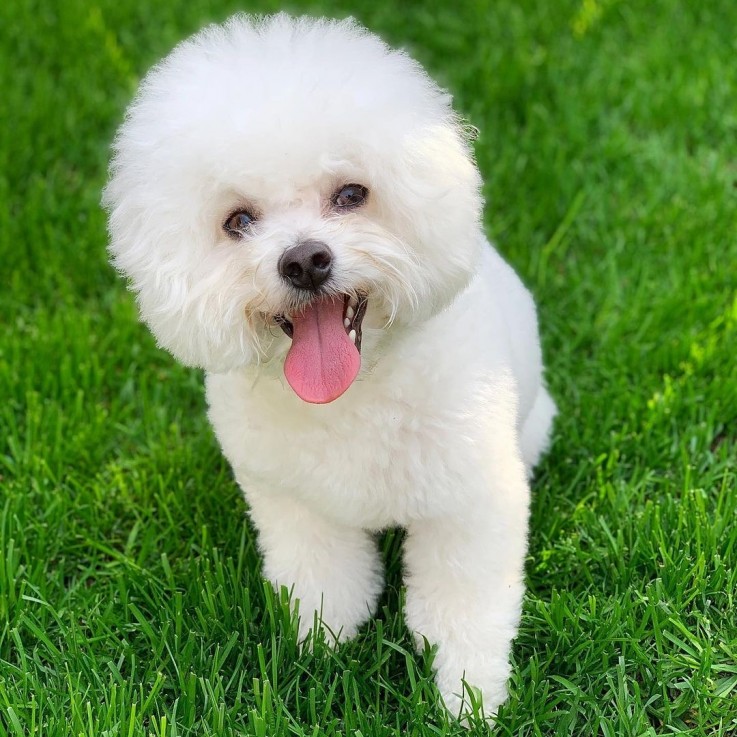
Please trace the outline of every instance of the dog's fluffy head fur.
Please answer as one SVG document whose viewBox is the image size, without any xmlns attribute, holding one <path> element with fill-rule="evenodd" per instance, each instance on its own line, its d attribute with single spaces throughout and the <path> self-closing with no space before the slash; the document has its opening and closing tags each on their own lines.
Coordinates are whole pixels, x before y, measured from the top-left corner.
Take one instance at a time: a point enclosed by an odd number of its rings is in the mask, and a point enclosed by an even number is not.
<svg viewBox="0 0 737 737">
<path fill-rule="evenodd" d="M 386 330 L 425 319 L 449 303 L 474 273 L 481 249 L 479 176 L 450 99 L 407 54 L 392 49 L 352 21 L 298 20 L 282 14 L 267 18 L 236 16 L 222 26 L 210 26 L 178 47 L 146 76 L 116 139 L 111 178 L 103 197 L 110 214 L 111 251 L 115 265 L 129 278 L 143 317 L 161 343 L 183 362 L 213 371 L 230 370 L 273 355 L 287 340 L 273 321 L 299 308 L 307 298 L 279 275 L 278 262 L 285 250 L 306 239 L 327 243 L 334 256 L 332 274 L 322 291 L 338 295 L 367 295 L 371 323 Z M 336 190 L 352 182 L 369 189 L 365 205 L 340 211 L 330 204 Z M 223 229 L 229 215 L 243 207 L 256 219 L 238 238 Z"/>
</svg>

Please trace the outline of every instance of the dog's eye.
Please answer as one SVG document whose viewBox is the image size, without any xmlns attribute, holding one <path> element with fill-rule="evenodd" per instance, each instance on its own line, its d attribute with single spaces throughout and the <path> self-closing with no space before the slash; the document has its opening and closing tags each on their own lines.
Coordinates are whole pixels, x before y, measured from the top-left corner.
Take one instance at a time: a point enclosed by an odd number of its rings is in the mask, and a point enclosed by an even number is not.
<svg viewBox="0 0 737 737">
<path fill-rule="evenodd" d="M 252 226 L 255 221 L 255 217 L 251 213 L 246 210 L 238 210 L 229 215 L 223 226 L 224 230 L 230 235 L 238 237 L 242 236 Z"/>
<path fill-rule="evenodd" d="M 331 198 L 332 204 L 337 208 L 350 208 L 357 207 L 364 204 L 368 194 L 368 190 L 365 186 L 358 184 L 348 184 L 338 189 Z"/>
</svg>

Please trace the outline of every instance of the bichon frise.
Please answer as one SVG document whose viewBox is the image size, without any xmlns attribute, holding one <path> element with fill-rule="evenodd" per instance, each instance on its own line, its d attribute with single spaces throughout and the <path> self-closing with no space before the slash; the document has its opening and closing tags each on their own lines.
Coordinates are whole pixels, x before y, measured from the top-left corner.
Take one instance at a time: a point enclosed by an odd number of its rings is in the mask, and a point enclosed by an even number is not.
<svg viewBox="0 0 737 737">
<path fill-rule="evenodd" d="M 237 16 L 221 26 L 208 27 L 178 47 L 146 76 L 117 136 L 106 195 L 114 265 L 129 279 L 143 318 L 161 344 L 183 363 L 205 368 L 210 420 L 247 500 L 263 553 L 265 574 L 277 586 L 286 585 L 300 601 L 302 638 L 313 624 L 315 611 L 334 638 L 351 638 L 374 611 L 384 582 L 375 533 L 392 525 L 405 527 L 406 624 L 418 640 L 437 645 L 435 680 L 448 708 L 456 713 L 469 709 L 462 681 L 482 692 L 486 713 L 493 713 L 506 696 L 510 645 L 518 627 L 524 584 L 530 472 L 547 443 L 555 407 L 545 388 L 534 303 L 526 288 L 483 236 L 480 179 L 461 121 L 452 111 L 451 100 L 406 53 L 394 50 L 353 22 L 295 18 L 282 14 L 265 18 Z"/>
</svg>

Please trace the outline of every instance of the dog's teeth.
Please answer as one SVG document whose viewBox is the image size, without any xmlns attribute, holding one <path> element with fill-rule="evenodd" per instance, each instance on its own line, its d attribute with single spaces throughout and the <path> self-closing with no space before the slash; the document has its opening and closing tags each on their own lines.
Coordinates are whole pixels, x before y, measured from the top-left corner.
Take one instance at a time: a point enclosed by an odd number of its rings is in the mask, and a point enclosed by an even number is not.
<svg viewBox="0 0 737 737">
<path fill-rule="evenodd" d="M 352 319 L 354 317 L 355 313 L 355 312 L 354 308 L 349 305 L 346 310 L 346 316 L 348 319 Z"/>
<path fill-rule="evenodd" d="M 351 341 L 355 344 L 356 340 L 356 330 L 354 329 L 349 332 L 348 336 Z"/>
<path fill-rule="evenodd" d="M 348 315 L 348 310 L 351 310 L 351 316 L 353 315 L 352 310 L 353 310 L 357 307 L 358 303 L 358 299 L 355 297 L 350 297 L 349 300 L 349 304 L 347 309 L 347 313 Z"/>
<path fill-rule="evenodd" d="M 344 321 L 344 326 L 346 329 L 350 327 L 351 323 L 351 321 L 349 318 L 345 318 Z"/>
</svg>

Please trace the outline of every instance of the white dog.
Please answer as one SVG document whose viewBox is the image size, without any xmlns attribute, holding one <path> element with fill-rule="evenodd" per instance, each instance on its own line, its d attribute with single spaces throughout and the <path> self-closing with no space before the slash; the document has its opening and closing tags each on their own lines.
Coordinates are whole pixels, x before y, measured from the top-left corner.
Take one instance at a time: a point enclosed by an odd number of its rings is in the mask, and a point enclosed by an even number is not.
<svg viewBox="0 0 737 737">
<path fill-rule="evenodd" d="M 235 17 L 222 26 L 210 26 L 178 47 L 146 76 L 118 134 L 105 202 L 110 214 L 111 253 L 118 269 L 129 278 L 143 317 L 161 344 L 185 364 L 205 368 L 210 421 L 247 500 L 271 582 L 289 587 L 300 601 L 302 637 L 313 624 L 315 611 L 334 638 L 351 638 L 374 611 L 384 582 L 374 533 L 391 525 L 405 526 L 406 623 L 419 642 L 435 644 L 437 684 L 448 708 L 457 713 L 469 708 L 462 681 L 481 690 L 487 715 L 505 699 L 510 647 L 518 626 L 522 599 L 529 498 L 528 475 L 547 443 L 555 408 L 544 386 L 534 301 L 519 279 L 485 239 L 481 224 L 480 178 L 451 100 L 412 59 L 350 21 L 296 19 L 282 14 L 267 18 Z"/>
</svg>

